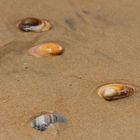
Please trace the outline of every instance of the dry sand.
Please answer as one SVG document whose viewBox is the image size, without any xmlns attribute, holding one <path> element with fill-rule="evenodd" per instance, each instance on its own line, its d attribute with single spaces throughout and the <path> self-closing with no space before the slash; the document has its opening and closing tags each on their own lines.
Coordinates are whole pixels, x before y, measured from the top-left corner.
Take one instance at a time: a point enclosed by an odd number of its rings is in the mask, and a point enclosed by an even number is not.
<svg viewBox="0 0 140 140">
<path fill-rule="evenodd" d="M 135 95 L 131 97 L 111 102 L 104 101 L 103 99 L 99 98 L 95 91 L 97 87 L 105 83 L 114 82 L 124 82 L 140 86 L 140 20 L 139 16 L 140 10 L 140 0 L 51 0 L 1 0 L 0 5 L 1 12 L 0 13 L 0 78 L 0 122 L 1 126 L 0 131 L 0 140 L 140 140 L 140 99 L 139 92 Z M 65 115 L 68 119 L 68 124 L 64 125 L 58 124 L 44 132 L 38 132 L 30 127 L 30 119 L 35 115 L 45 111 L 53 111 Z M 45 19 L 49 19 L 54 28 L 50 32 L 36 33 L 26 33 L 22 32 L 15 27 L 17 20 L 31 16 Z M 61 44 L 65 49 L 65 53 L 61 56 L 42 58 L 36 58 L 28 54 L 28 49 L 35 45 L 48 41 L 55 41 Z"/>
</svg>

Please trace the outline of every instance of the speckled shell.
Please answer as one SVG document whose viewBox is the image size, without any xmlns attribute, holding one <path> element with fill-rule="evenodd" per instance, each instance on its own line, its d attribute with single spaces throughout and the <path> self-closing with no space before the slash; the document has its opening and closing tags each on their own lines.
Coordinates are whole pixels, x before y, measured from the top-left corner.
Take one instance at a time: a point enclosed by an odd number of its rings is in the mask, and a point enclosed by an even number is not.
<svg viewBox="0 0 140 140">
<path fill-rule="evenodd" d="M 110 84 L 104 85 L 98 88 L 97 91 L 98 95 L 106 100 L 110 101 L 113 100 L 119 99 L 133 95 L 135 91 L 134 87 L 130 85 L 126 84 L 116 83 L 112 83 L 114 84 Z"/>
<path fill-rule="evenodd" d="M 23 19 L 18 22 L 17 25 L 19 29 L 26 32 L 30 32 L 30 31 L 32 32 L 36 32 L 49 31 L 47 30 L 51 29 L 52 26 L 51 25 L 47 20 L 44 20 L 31 17 L 30 17 Z"/>
<path fill-rule="evenodd" d="M 64 50 L 63 47 L 58 44 L 54 43 L 46 43 L 39 45 L 31 48 L 30 50 L 29 48 L 29 54 L 37 57 L 40 57 L 52 55 L 58 55 L 62 54 Z"/>
<path fill-rule="evenodd" d="M 66 123 L 67 121 L 65 117 L 61 115 L 57 114 L 43 114 L 45 115 L 41 115 L 33 119 L 31 125 L 32 127 L 38 130 L 43 131 L 45 130 L 55 123 L 58 122 Z"/>
</svg>

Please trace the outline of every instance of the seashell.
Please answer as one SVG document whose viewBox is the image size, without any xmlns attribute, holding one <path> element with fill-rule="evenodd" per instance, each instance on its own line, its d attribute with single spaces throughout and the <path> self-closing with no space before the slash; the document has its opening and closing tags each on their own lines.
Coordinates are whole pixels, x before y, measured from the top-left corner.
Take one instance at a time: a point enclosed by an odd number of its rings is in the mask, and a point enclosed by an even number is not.
<svg viewBox="0 0 140 140">
<path fill-rule="evenodd" d="M 17 23 L 17 27 L 21 30 L 26 32 L 30 32 L 30 31 L 34 32 L 38 32 L 47 31 L 50 29 L 51 29 L 52 26 L 51 25 L 47 20 L 39 19 L 31 17 L 27 17 L 27 18 L 21 20 Z"/>
<path fill-rule="evenodd" d="M 119 99 L 133 95 L 135 91 L 134 87 L 130 85 L 126 84 L 116 83 L 112 83 L 114 84 L 109 84 L 99 87 L 97 91 L 98 95 L 106 100 L 110 101 L 113 100 Z"/>
<path fill-rule="evenodd" d="M 29 48 L 29 53 L 34 56 L 39 57 L 47 56 L 52 55 L 59 55 L 63 53 L 64 49 L 59 44 L 53 43 L 46 43 L 39 45 L 31 48 L 30 50 Z"/>
<path fill-rule="evenodd" d="M 64 116 L 57 114 L 50 113 L 48 114 L 41 115 L 35 118 L 34 119 L 31 124 L 32 127 L 38 130 L 43 131 L 50 127 L 51 126 L 55 123 L 59 122 L 66 123 L 67 121 L 67 120 Z"/>
</svg>

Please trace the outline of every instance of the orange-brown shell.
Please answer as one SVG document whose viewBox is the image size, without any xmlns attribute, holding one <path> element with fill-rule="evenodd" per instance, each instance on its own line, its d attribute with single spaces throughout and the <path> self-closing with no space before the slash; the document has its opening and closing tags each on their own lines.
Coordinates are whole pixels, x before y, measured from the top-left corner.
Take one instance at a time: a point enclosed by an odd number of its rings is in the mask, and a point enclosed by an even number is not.
<svg viewBox="0 0 140 140">
<path fill-rule="evenodd" d="M 98 88 L 97 91 L 98 95 L 106 100 L 107 100 L 109 101 L 118 99 L 130 96 L 134 94 L 135 90 L 133 86 L 126 84 L 116 83 L 112 83 L 114 84 L 110 84 L 104 85 Z"/>
<path fill-rule="evenodd" d="M 31 17 L 27 17 L 27 18 L 20 20 L 17 24 L 18 28 L 23 31 L 28 32 L 32 31 L 33 32 L 39 32 L 46 31 L 50 29 L 51 29 L 52 26 L 51 25 L 47 20 L 44 20 Z"/>
<path fill-rule="evenodd" d="M 29 48 L 29 53 L 34 56 L 39 57 L 47 56 L 52 55 L 58 55 L 62 54 L 64 49 L 63 48 L 63 47 L 56 43 L 46 43 L 39 45 L 31 48 L 30 50 Z"/>
</svg>

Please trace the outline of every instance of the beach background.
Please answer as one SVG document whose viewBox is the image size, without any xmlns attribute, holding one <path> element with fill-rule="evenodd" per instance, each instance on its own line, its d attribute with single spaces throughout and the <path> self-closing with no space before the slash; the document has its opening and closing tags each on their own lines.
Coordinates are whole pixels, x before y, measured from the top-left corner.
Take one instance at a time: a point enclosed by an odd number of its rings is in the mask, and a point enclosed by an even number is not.
<svg viewBox="0 0 140 140">
<path fill-rule="evenodd" d="M 102 99 L 96 94 L 97 87 L 110 82 L 122 82 L 132 84 L 139 88 L 140 84 L 140 1 L 138 0 L 61 0 L 6 0 L 1 0 L 0 7 L 0 70 L 0 122 L 1 126 L 0 131 L 0 140 L 95 140 L 136 140 L 140 139 L 140 94 L 139 89 L 134 96 L 115 101 L 109 102 Z M 67 124 L 57 124 L 43 133 L 31 128 L 30 124 L 33 117 L 42 112 L 48 112 L 53 111 L 66 116 L 68 120 Z M 27 17 L 32 17 L 48 19 L 53 26 L 51 31 L 39 33 L 22 32 L 16 27 L 16 23 L 21 19 Z M 36 58 L 28 54 L 28 49 L 41 43 L 54 41 L 60 44 L 66 49 L 63 55 L 51 57 Z"/>
</svg>

